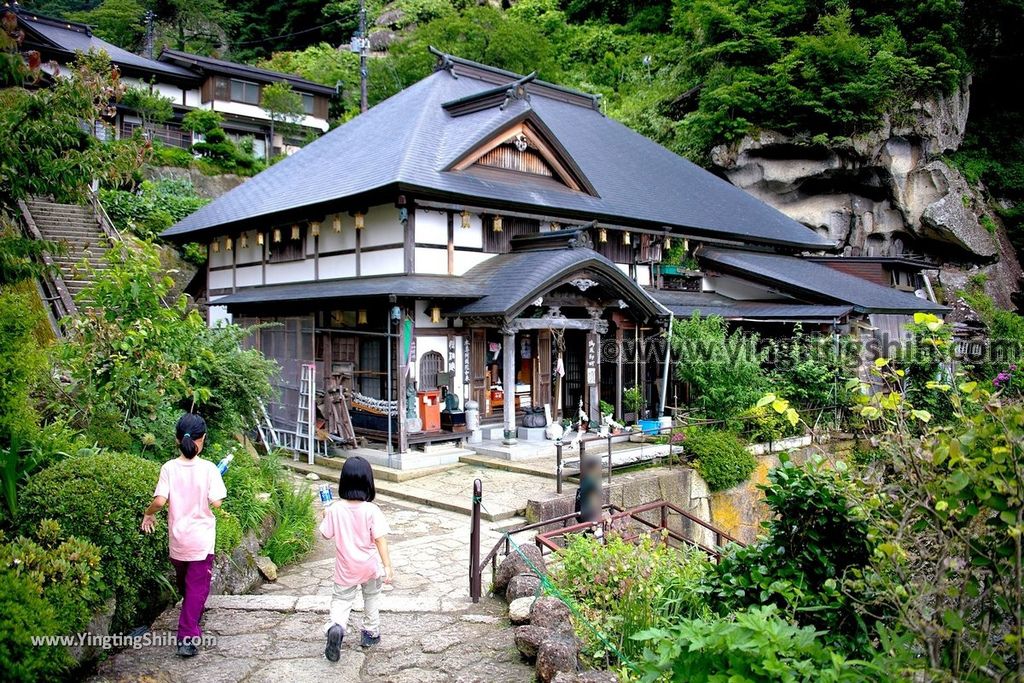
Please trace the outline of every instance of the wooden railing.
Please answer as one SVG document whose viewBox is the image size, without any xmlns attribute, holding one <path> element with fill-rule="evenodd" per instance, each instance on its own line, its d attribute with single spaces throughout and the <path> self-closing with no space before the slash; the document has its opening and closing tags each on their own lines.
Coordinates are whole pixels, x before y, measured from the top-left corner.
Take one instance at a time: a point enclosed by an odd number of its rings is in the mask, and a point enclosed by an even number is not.
<svg viewBox="0 0 1024 683">
<path fill-rule="evenodd" d="M 44 300 L 48 304 L 51 320 L 51 325 L 55 333 L 59 336 L 63 336 L 64 331 L 61 322 L 64 318 L 74 314 L 77 310 L 74 300 L 63 279 L 59 268 L 52 259 L 50 254 L 44 251 L 41 255 L 43 267 L 39 280 Z M 35 222 L 25 202 L 19 199 L 18 204 L 27 236 L 34 240 L 42 242 L 44 239 Z"/>
</svg>

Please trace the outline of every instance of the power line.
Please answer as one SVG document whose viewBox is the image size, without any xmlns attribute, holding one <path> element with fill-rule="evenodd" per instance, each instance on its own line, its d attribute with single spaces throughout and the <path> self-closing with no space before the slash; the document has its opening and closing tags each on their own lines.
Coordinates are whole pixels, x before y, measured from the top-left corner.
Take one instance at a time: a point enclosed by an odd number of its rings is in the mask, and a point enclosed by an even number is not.
<svg viewBox="0 0 1024 683">
<path fill-rule="evenodd" d="M 322 25 L 281 35 L 246 41 L 238 41 L 240 42 L 229 41 L 229 44 L 233 47 L 257 44 L 296 36 L 324 29 L 328 27 L 348 20 L 347 18 L 339 18 L 326 23 Z"/>
</svg>

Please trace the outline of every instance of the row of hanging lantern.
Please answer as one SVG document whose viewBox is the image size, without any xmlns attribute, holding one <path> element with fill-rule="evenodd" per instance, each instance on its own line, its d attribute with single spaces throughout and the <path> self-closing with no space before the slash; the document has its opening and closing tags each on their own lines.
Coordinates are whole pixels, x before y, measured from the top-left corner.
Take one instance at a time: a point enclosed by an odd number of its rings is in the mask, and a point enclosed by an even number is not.
<svg viewBox="0 0 1024 683">
<path fill-rule="evenodd" d="M 503 218 L 501 214 L 495 214 L 491 216 L 491 228 L 493 233 L 499 233 L 503 231 Z M 601 227 L 597 229 L 597 241 L 601 244 L 607 244 L 609 237 L 607 228 Z M 461 217 L 461 227 L 464 229 L 470 229 L 470 214 L 467 210 L 463 210 L 460 215 Z M 621 241 L 623 245 L 632 245 L 632 239 L 631 232 L 627 230 L 621 232 Z M 557 222 L 553 221 L 549 223 L 551 231 L 558 231 L 562 229 L 562 225 Z M 666 235 L 663 244 L 665 249 L 671 249 L 671 237 Z"/>
<path fill-rule="evenodd" d="M 354 229 L 359 230 L 365 229 L 365 213 L 357 211 L 354 215 Z M 311 236 L 320 237 L 322 221 L 312 220 L 308 223 Z M 271 242 L 276 244 L 283 242 L 283 233 L 281 227 L 271 229 Z M 332 219 L 332 228 L 334 233 L 342 233 L 342 222 L 340 214 L 335 214 Z M 301 227 L 299 223 L 293 223 L 290 229 L 290 239 L 295 240 L 301 239 Z M 238 242 L 239 249 L 247 249 L 249 245 L 248 233 L 241 233 Z M 262 247 L 265 243 L 265 231 L 256 231 L 256 244 Z M 232 251 L 234 244 L 233 238 L 229 236 L 224 239 L 224 247 L 226 251 Z M 211 244 L 211 252 L 218 253 L 221 247 L 221 239 L 216 239 Z"/>
</svg>

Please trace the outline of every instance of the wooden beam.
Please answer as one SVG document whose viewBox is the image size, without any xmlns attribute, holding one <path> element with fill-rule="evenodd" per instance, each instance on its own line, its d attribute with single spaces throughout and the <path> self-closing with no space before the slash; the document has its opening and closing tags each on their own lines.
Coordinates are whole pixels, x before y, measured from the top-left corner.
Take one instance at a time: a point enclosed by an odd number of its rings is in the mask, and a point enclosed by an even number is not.
<svg viewBox="0 0 1024 683">
<path fill-rule="evenodd" d="M 403 251 L 404 249 L 404 272 L 407 274 L 415 274 L 415 203 L 409 200 L 407 208 L 407 219 L 405 222 Z"/>
<path fill-rule="evenodd" d="M 608 333 L 608 322 L 601 319 L 580 319 L 542 317 L 540 318 L 517 318 L 510 321 L 506 324 L 506 328 L 515 331 L 548 329 L 566 329 L 592 331 L 601 334 Z"/>
<path fill-rule="evenodd" d="M 515 390 L 516 386 L 515 369 L 515 331 L 511 329 L 504 329 L 503 334 L 503 411 L 504 433 L 503 443 L 507 445 L 513 445 L 517 443 L 517 434 L 515 420 Z"/>
<path fill-rule="evenodd" d="M 449 210 L 447 213 L 447 255 L 448 256 L 447 271 L 449 275 L 454 275 L 454 217 L 453 212 Z"/>
</svg>

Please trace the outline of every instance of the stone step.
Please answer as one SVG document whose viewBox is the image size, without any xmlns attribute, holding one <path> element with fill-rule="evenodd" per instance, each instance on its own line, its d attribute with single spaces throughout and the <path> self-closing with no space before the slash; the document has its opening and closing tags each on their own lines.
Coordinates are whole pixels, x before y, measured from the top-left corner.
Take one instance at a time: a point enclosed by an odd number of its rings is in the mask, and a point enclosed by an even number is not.
<svg viewBox="0 0 1024 683">
<path fill-rule="evenodd" d="M 379 479 L 374 483 L 378 494 L 447 511 L 454 512 L 469 516 L 473 513 L 470 497 L 447 496 L 442 500 L 437 497 L 429 497 L 416 490 L 407 488 L 400 483 Z M 303 460 L 298 461 L 285 459 L 281 462 L 287 467 L 302 474 L 316 473 L 325 484 L 329 484 L 336 496 L 338 470 L 320 465 L 309 465 Z M 495 511 L 481 511 L 482 518 L 492 522 L 503 521 L 520 515 L 521 510 L 508 510 L 496 507 Z"/>
<path fill-rule="evenodd" d="M 404 470 L 373 464 L 375 478 L 386 481 L 399 482 L 405 481 L 442 472 L 459 466 L 458 462 L 454 463 Z M 314 463 L 340 472 L 345 461 L 345 456 L 335 457 L 327 457 L 316 454 Z M 358 448 L 353 451 L 345 451 L 351 455 L 359 455 Z"/>
<path fill-rule="evenodd" d="M 460 462 L 471 465 L 506 471 L 557 479 L 557 475 L 555 471 L 555 463 L 546 459 L 542 461 L 526 461 L 518 462 L 479 454 L 475 452 L 473 454 L 460 456 Z"/>
<path fill-rule="evenodd" d="M 46 236 L 51 236 L 57 238 L 64 237 L 71 238 L 90 237 L 105 238 L 105 235 L 95 226 L 78 226 L 63 224 L 65 225 L 53 226 L 41 225 L 37 223 L 40 233 Z"/>
</svg>

